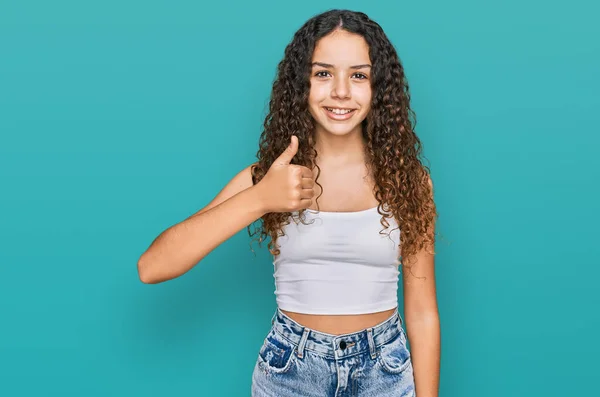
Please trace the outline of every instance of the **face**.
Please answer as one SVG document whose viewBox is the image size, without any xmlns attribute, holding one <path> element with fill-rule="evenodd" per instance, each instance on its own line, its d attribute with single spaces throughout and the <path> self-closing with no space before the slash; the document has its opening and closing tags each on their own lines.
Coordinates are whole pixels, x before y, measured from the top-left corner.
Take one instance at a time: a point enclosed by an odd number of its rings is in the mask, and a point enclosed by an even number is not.
<svg viewBox="0 0 600 397">
<path fill-rule="evenodd" d="M 361 123 L 366 117 L 370 109 L 372 95 L 371 84 L 371 64 L 368 45 L 362 36 L 350 33 L 343 30 L 337 30 L 317 41 L 313 55 L 310 83 L 309 110 L 316 123 L 317 133 L 327 133 L 337 135 L 344 135 L 361 132 Z"/>
</svg>

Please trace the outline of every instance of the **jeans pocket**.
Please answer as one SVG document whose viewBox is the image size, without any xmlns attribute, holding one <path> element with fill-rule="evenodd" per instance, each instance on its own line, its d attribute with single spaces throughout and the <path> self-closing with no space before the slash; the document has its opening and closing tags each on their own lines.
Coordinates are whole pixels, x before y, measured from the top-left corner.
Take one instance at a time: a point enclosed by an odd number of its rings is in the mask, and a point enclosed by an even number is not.
<svg viewBox="0 0 600 397">
<path fill-rule="evenodd" d="M 269 333 L 265 339 L 262 346 L 259 351 L 258 358 L 258 364 L 261 369 L 266 372 L 281 374 L 288 372 L 292 365 L 294 360 L 295 354 L 294 354 L 296 346 L 291 342 L 288 341 L 272 330 Z"/>
<path fill-rule="evenodd" d="M 378 359 L 383 370 L 388 373 L 393 374 L 399 374 L 409 369 L 412 365 L 410 352 L 409 352 L 406 341 L 406 337 L 403 331 L 399 331 L 401 332 L 393 339 L 385 344 L 380 346 L 379 350 Z"/>
</svg>

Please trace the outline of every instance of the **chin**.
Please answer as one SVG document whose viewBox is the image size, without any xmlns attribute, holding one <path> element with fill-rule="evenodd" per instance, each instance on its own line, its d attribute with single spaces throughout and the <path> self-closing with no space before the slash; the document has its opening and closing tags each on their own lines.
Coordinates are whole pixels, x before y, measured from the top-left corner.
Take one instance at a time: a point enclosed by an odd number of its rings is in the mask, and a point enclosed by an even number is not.
<svg viewBox="0 0 600 397">
<path fill-rule="evenodd" d="M 362 121 L 357 123 L 355 121 L 351 123 L 332 123 L 325 120 L 325 122 L 319 122 L 320 129 L 327 133 L 338 136 L 349 135 L 357 131 L 362 132 Z"/>
<path fill-rule="evenodd" d="M 349 135 L 356 131 L 358 127 L 359 129 L 361 124 L 350 127 L 346 126 L 330 127 L 332 126 L 321 126 L 322 130 L 327 133 L 332 135 L 339 136 Z"/>
<path fill-rule="evenodd" d="M 357 129 L 362 132 L 362 127 L 363 119 L 358 119 L 361 121 L 357 122 L 356 120 L 349 120 L 342 122 L 329 120 L 326 116 L 325 118 L 320 117 L 316 118 L 312 117 L 316 120 L 316 128 L 328 134 L 339 136 L 349 135 L 357 131 Z"/>
</svg>

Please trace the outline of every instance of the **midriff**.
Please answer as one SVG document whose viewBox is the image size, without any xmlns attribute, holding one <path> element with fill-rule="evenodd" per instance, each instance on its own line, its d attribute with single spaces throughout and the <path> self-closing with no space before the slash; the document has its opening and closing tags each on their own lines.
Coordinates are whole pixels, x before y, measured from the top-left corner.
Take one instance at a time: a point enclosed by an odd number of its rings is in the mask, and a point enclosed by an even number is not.
<svg viewBox="0 0 600 397">
<path fill-rule="evenodd" d="M 347 334 L 363 330 L 367 328 L 372 327 L 390 318 L 397 309 L 390 309 L 385 311 L 373 313 L 354 315 L 319 315 L 298 313 L 281 310 L 281 312 L 285 314 L 301 325 L 316 331 L 336 335 Z"/>
</svg>

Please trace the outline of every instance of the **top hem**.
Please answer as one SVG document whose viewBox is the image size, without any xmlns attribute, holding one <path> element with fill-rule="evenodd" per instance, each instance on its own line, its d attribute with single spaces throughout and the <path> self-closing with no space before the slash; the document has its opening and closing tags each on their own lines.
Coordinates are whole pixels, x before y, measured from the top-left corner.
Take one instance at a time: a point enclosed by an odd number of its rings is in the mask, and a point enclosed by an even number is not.
<svg viewBox="0 0 600 397">
<path fill-rule="evenodd" d="M 378 303 L 377 306 L 364 306 L 349 308 L 337 309 L 325 308 L 305 307 L 297 305 L 293 305 L 279 304 L 277 305 L 279 309 L 292 312 L 303 314 L 328 315 L 351 315 L 370 314 L 384 311 L 397 308 L 399 303 L 395 301 L 385 304 Z"/>
</svg>

